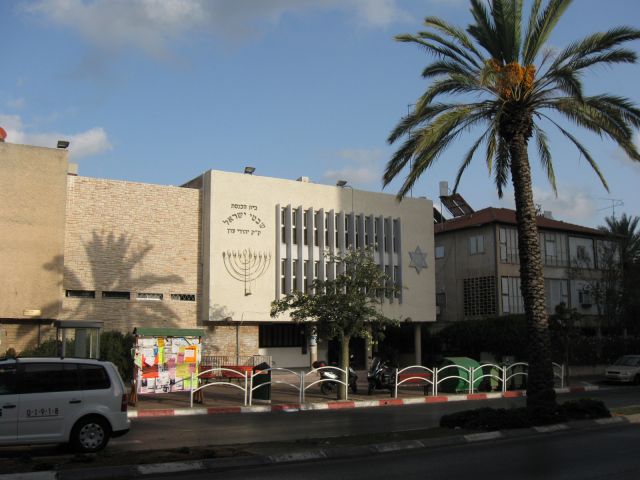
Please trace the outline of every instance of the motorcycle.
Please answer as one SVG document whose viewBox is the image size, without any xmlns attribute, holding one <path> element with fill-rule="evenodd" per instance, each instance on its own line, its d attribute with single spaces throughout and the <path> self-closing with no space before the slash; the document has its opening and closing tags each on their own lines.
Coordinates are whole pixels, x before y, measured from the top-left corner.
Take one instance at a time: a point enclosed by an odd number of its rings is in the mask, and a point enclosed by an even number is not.
<svg viewBox="0 0 640 480">
<path fill-rule="evenodd" d="M 370 369 L 367 375 L 368 385 L 368 394 L 371 395 L 375 389 L 386 389 L 393 391 L 395 385 L 396 375 L 396 369 L 390 365 L 385 361 L 378 357 L 373 357 Z"/>
<path fill-rule="evenodd" d="M 323 395 L 327 395 L 336 392 L 339 384 L 338 381 L 341 374 L 340 370 L 327 369 L 323 369 L 319 371 L 321 379 L 324 380 L 320 385 L 320 390 Z M 357 374 L 351 365 L 349 365 L 348 372 L 348 385 L 350 390 L 353 394 L 357 394 Z M 313 363 L 313 368 L 317 369 L 328 366 L 326 362 L 321 360 Z"/>
</svg>

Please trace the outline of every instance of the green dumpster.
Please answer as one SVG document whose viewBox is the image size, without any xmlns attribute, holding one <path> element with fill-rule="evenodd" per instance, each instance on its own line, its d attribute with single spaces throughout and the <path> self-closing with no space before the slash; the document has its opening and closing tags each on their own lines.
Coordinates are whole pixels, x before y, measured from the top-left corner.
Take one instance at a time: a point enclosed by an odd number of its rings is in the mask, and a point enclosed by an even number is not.
<svg viewBox="0 0 640 480">
<path fill-rule="evenodd" d="M 254 375 L 253 380 L 253 389 L 252 399 L 257 400 L 270 401 L 271 399 L 270 395 L 271 391 L 271 374 L 270 367 L 265 361 L 253 368 Z"/>
<path fill-rule="evenodd" d="M 475 360 L 467 357 L 445 357 L 438 371 L 438 381 L 440 382 L 443 377 L 447 379 L 438 384 L 438 391 L 448 393 L 461 393 L 469 391 L 469 385 L 470 375 L 468 369 L 473 368 L 477 368 L 481 365 Z M 474 392 L 477 391 L 483 379 L 474 379 Z M 482 374 L 479 368 L 474 374 L 475 377 L 480 377 Z M 462 377 L 460 378 L 448 378 L 446 377 Z"/>
</svg>

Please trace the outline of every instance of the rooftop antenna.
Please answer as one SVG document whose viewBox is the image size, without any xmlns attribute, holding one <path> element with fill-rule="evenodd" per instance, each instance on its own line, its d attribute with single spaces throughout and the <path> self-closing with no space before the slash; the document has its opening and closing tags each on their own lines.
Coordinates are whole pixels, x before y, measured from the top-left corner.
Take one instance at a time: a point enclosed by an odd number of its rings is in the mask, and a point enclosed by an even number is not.
<svg viewBox="0 0 640 480">
<path fill-rule="evenodd" d="M 604 200 L 612 203 L 610 204 L 612 205 L 598 209 L 598 211 L 606 210 L 610 208 L 612 211 L 612 218 L 615 219 L 615 207 L 619 207 L 624 205 L 624 201 L 620 199 L 606 198 L 602 198 L 599 200 Z"/>
</svg>

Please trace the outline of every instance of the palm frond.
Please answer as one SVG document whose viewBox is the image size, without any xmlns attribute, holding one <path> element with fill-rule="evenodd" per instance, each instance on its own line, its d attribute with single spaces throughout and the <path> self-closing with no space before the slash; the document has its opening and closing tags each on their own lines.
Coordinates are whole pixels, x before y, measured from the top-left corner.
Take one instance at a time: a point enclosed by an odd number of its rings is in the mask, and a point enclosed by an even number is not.
<svg viewBox="0 0 640 480">
<path fill-rule="evenodd" d="M 491 12 L 497 35 L 498 34 L 502 53 L 501 58 L 504 63 L 518 62 L 519 58 L 520 44 L 520 31 L 522 8 L 522 0 L 494 0 L 491 5 Z"/>
<path fill-rule="evenodd" d="M 424 25 L 435 28 L 449 35 L 454 38 L 463 46 L 471 52 L 482 62 L 484 62 L 484 58 L 476 48 L 464 31 L 454 26 L 453 26 L 441 19 L 436 17 L 427 17 L 424 21 Z"/>
<path fill-rule="evenodd" d="M 418 33 L 419 37 L 423 40 L 428 40 L 436 42 L 451 51 L 454 52 L 464 59 L 472 66 L 477 68 L 481 68 L 482 62 L 480 64 L 474 56 L 470 55 L 468 51 L 460 47 L 454 43 L 434 33 L 426 31 L 422 31 Z"/>
<path fill-rule="evenodd" d="M 453 193 L 456 193 L 459 184 L 462 176 L 467 167 L 469 166 L 477 149 L 486 138 L 491 130 L 489 127 L 476 141 L 471 148 L 467 153 L 464 158 L 458 170 L 455 181 L 453 189 Z"/>
<path fill-rule="evenodd" d="M 507 143 L 503 136 L 499 136 L 494 165 L 494 178 L 499 198 L 503 197 L 504 189 L 510 177 L 510 156 Z"/>
<path fill-rule="evenodd" d="M 559 68 L 561 65 L 582 59 L 589 56 L 601 53 L 627 42 L 640 39 L 640 30 L 635 29 L 628 27 L 617 27 L 604 32 L 598 32 L 588 36 L 581 40 L 572 43 L 561 52 L 554 61 L 551 68 Z"/>
<path fill-rule="evenodd" d="M 545 132 L 538 126 L 534 124 L 533 129 L 535 136 L 540 162 L 547 175 L 548 180 L 552 188 L 555 195 L 557 196 L 557 188 L 555 175 L 550 151 L 548 145 L 548 138 Z"/>
<path fill-rule="evenodd" d="M 468 68 L 472 68 L 472 67 L 464 56 L 453 50 L 447 47 L 430 42 L 411 34 L 403 34 L 395 37 L 396 41 L 407 43 L 414 43 L 419 45 L 427 51 L 439 58 L 447 58 L 459 63 Z"/>
<path fill-rule="evenodd" d="M 388 163 L 383 178 L 383 186 L 388 185 L 412 159 L 413 161 L 412 167 L 397 195 L 399 199 L 403 198 L 420 176 L 461 133 L 479 121 L 485 121 L 492 116 L 492 104 L 478 104 L 461 106 L 458 111 L 448 111 L 436 118 L 431 124 L 412 134 L 412 138 L 406 142 L 400 150 L 395 153 Z"/>
<path fill-rule="evenodd" d="M 596 161 L 592 157 L 587 149 L 569 132 L 560 126 L 559 124 L 548 117 L 545 118 L 549 119 L 561 132 L 561 133 L 571 141 L 585 158 L 597 175 L 605 189 L 609 192 L 609 188 L 607 183 L 598 166 Z"/>
<path fill-rule="evenodd" d="M 489 13 L 481 0 L 471 0 L 471 11 L 476 23 L 468 26 L 467 31 L 493 58 L 502 61 L 502 50 L 500 46 L 496 29 L 489 16 Z"/>
<path fill-rule="evenodd" d="M 433 62 L 423 70 L 422 75 L 423 78 L 430 78 L 444 75 L 453 76 L 460 76 L 467 77 L 470 81 L 474 81 L 477 76 L 477 72 L 474 72 L 459 63 L 445 60 Z"/>
<path fill-rule="evenodd" d="M 551 0 L 547 5 L 543 12 L 537 15 L 533 28 L 531 28 L 531 17 L 530 20 L 530 27 L 527 34 L 527 38 L 523 54 L 523 64 L 528 65 L 532 64 L 541 48 L 546 42 L 553 29 L 570 4 L 572 0 Z M 534 3 L 531 14 L 537 13 L 539 6 Z"/>
</svg>

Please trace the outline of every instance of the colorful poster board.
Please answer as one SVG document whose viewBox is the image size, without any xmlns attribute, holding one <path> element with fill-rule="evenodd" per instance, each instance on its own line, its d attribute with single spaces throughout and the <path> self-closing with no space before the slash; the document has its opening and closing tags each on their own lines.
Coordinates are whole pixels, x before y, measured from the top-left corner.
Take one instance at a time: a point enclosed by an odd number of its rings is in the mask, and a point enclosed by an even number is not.
<svg viewBox="0 0 640 480">
<path fill-rule="evenodd" d="M 197 375 L 201 356 L 201 336 L 187 335 L 180 336 L 181 332 L 177 329 L 173 332 L 166 329 L 157 329 L 157 333 L 149 329 L 139 332 L 133 332 L 137 335 L 133 355 L 136 389 L 136 394 L 144 394 L 177 392 L 191 389 L 191 374 Z M 192 330 L 187 333 L 194 333 Z"/>
</svg>

